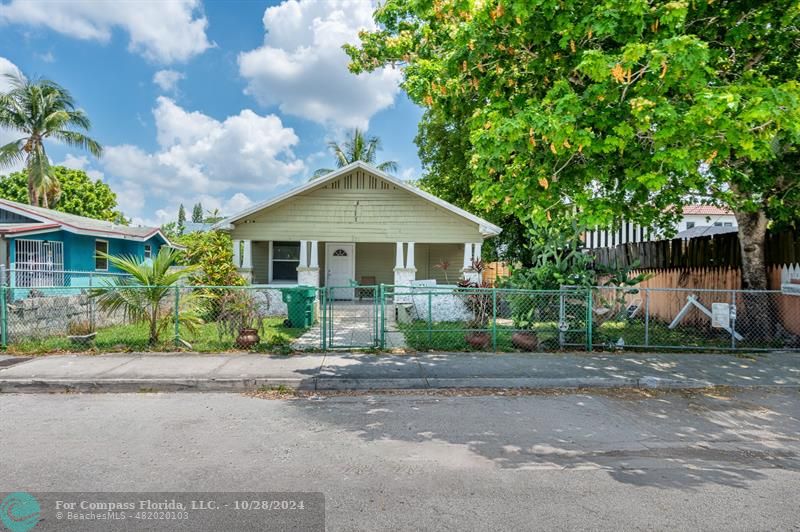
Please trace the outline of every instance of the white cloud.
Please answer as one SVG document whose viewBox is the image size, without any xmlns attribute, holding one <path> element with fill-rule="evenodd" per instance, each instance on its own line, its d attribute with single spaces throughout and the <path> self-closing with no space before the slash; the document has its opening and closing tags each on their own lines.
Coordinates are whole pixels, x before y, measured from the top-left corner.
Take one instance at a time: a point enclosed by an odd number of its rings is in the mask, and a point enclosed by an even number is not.
<svg viewBox="0 0 800 532">
<path fill-rule="evenodd" d="M 247 92 L 263 105 L 278 105 L 283 112 L 303 117 L 326 125 L 367 128 L 369 120 L 375 113 L 392 105 L 399 91 L 400 71 L 388 67 L 369 73 L 356 76 L 348 71 L 347 66 L 349 59 L 341 47 L 346 43 L 357 43 L 359 29 L 375 29 L 372 2 L 363 0 L 287 0 L 277 6 L 267 8 L 263 18 L 266 34 L 263 46 L 239 55 L 240 74 L 248 80 Z"/>
<path fill-rule="evenodd" d="M 188 112 L 168 97 L 159 97 L 154 112 L 159 149 L 149 153 L 134 145 L 106 146 L 102 161 L 103 167 L 119 197 L 120 205 L 127 214 L 141 217 L 149 199 L 174 198 L 176 210 L 179 203 L 190 204 L 194 201 L 202 201 L 206 208 L 219 208 L 223 212 L 235 212 L 250 201 L 246 193 L 265 194 L 290 184 L 305 168 L 304 162 L 296 158 L 292 150 L 299 140 L 291 128 L 285 127 L 276 115 L 259 115 L 248 109 L 220 121 L 199 112 Z"/>
<path fill-rule="evenodd" d="M 0 4 L 0 22 L 42 26 L 75 38 L 108 42 L 115 28 L 121 28 L 129 34 L 129 50 L 156 62 L 167 63 L 186 60 L 204 51 L 212 45 L 206 37 L 207 20 L 202 13 L 199 0 L 185 0 L 134 2 L 103 0 L 39 1 L 13 0 L 7 4 Z"/>
<path fill-rule="evenodd" d="M 92 179 L 98 179 L 102 180 L 104 177 L 104 173 L 91 167 L 91 163 L 89 159 L 86 155 L 76 156 L 70 153 L 65 156 L 64 160 L 54 164 L 78 170 L 83 170 Z"/>
<path fill-rule="evenodd" d="M 180 72 L 172 70 L 158 70 L 153 77 L 153 82 L 160 87 L 162 91 L 173 93 L 177 92 L 179 81 L 185 78 L 184 74 Z"/>
<path fill-rule="evenodd" d="M 0 92 L 5 92 L 10 89 L 10 85 L 5 76 L 7 74 L 21 74 L 20 69 L 6 58 L 0 57 Z M 0 146 L 3 146 L 12 141 L 16 140 L 23 135 L 7 129 L 0 128 Z M 6 175 L 12 172 L 21 170 L 24 165 L 20 162 L 15 162 L 12 166 L 0 167 L 0 175 Z"/>
</svg>

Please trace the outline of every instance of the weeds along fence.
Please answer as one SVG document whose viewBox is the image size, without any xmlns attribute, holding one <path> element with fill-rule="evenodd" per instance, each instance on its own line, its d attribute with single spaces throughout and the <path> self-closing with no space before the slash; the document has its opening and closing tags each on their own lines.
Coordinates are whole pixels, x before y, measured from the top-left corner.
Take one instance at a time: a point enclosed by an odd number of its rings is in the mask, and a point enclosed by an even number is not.
<svg viewBox="0 0 800 532">
<path fill-rule="evenodd" d="M 533 351 L 655 349 L 729 351 L 800 350 L 800 296 L 775 290 L 758 292 L 688 288 L 626 287 L 565 288 L 545 291 L 497 288 L 464 288 L 452 286 L 395 286 L 389 285 L 309 288 L 291 288 L 275 286 L 197 287 L 108 286 L 108 281 L 98 286 L 40 286 L 28 288 L 0 286 L 0 340 L 8 352 L 174 350 L 210 352 L 234 350 L 289 351 L 366 348 L 379 350 L 398 349 L 442 351 Z"/>
</svg>

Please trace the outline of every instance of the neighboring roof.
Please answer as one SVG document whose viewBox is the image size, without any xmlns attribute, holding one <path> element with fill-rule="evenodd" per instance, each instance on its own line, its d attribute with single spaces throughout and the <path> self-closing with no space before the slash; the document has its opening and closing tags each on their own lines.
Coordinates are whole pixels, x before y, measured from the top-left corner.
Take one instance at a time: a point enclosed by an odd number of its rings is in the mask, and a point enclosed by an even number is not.
<svg viewBox="0 0 800 532">
<path fill-rule="evenodd" d="M 453 205 L 431 194 L 412 186 L 361 161 L 356 161 L 324 176 L 310 181 L 288 192 L 252 206 L 214 225 L 214 229 L 225 229 L 245 217 L 259 211 L 282 202 L 298 194 L 321 186 L 355 169 L 359 168 L 369 172 L 395 185 L 400 188 L 418 196 L 470 221 L 478 224 L 480 232 L 487 236 L 493 236 L 499 234 L 503 229 L 483 219 Z"/>
<path fill-rule="evenodd" d="M 0 198 L 0 208 L 34 219 L 42 223 L 26 224 L 4 224 L 3 228 L 10 228 L 20 233 L 43 230 L 54 225 L 66 231 L 78 234 L 84 234 L 140 241 L 144 241 L 158 234 L 169 245 L 169 241 L 158 228 L 125 226 L 106 221 L 98 220 L 57 211 L 40 207 L 23 204 Z M 31 231 L 25 231 L 22 226 L 27 226 Z"/>
<path fill-rule="evenodd" d="M 7 235 L 25 234 L 34 233 L 55 231 L 60 229 L 60 225 L 55 223 L 13 223 L 9 224 L 0 224 L 0 234 Z"/>
<path fill-rule="evenodd" d="M 711 205 L 688 205 L 683 207 L 683 215 L 707 215 L 711 216 L 718 215 L 733 215 L 733 212 L 727 209 Z"/>
<path fill-rule="evenodd" d="M 674 237 L 677 238 L 686 239 L 722 234 L 732 233 L 738 231 L 737 227 L 711 226 L 697 226 L 680 232 Z"/>
</svg>

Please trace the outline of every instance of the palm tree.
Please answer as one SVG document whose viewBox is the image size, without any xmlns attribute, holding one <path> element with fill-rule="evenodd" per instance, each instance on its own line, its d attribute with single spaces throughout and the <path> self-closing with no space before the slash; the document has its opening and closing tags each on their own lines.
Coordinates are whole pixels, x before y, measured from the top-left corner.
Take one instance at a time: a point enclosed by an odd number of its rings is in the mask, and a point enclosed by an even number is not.
<svg viewBox="0 0 800 532">
<path fill-rule="evenodd" d="M 126 319 L 135 323 L 146 323 L 149 328 L 149 345 L 158 345 L 160 334 L 169 327 L 174 325 L 176 316 L 179 324 L 193 332 L 202 321 L 195 312 L 197 296 L 193 293 L 181 294 L 179 301 L 183 306 L 177 311 L 168 302 L 169 296 L 176 294 L 177 283 L 187 275 L 197 270 L 198 266 L 187 266 L 177 270 L 169 271 L 177 263 L 180 252 L 171 248 L 163 247 L 152 261 L 142 261 L 136 256 L 111 256 L 104 253 L 98 253 L 99 257 L 104 258 L 128 276 L 116 276 L 105 281 L 105 285 L 91 290 L 90 296 L 97 299 L 98 305 L 102 310 L 113 313 L 121 310 Z"/>
<path fill-rule="evenodd" d="M 48 207 L 48 194 L 57 195 L 59 183 L 51 168 L 44 144 L 45 139 L 52 138 L 68 145 L 87 150 L 99 158 L 103 148 L 98 142 L 75 129 L 89 131 L 91 123 L 85 113 L 75 107 L 75 102 L 68 91 L 54 82 L 46 79 L 29 80 L 20 74 L 6 74 L 11 86 L 8 92 L 0 93 L 0 127 L 9 129 L 20 134 L 20 138 L 0 147 L 0 168 L 24 161 L 28 176 L 28 195 L 30 204 Z"/>
<path fill-rule="evenodd" d="M 386 161 L 376 165 L 375 162 L 377 153 L 381 148 L 381 142 L 379 137 L 375 136 L 366 139 L 364 132 L 356 128 L 350 138 L 345 141 L 344 147 L 333 141 L 328 143 L 328 145 L 334 155 L 337 167 L 340 168 L 359 160 L 376 166 L 376 168 L 384 172 L 389 173 L 396 172 L 398 167 L 396 161 Z M 311 179 L 315 179 L 325 175 L 333 171 L 332 169 L 324 168 L 320 168 L 314 172 Z"/>
</svg>

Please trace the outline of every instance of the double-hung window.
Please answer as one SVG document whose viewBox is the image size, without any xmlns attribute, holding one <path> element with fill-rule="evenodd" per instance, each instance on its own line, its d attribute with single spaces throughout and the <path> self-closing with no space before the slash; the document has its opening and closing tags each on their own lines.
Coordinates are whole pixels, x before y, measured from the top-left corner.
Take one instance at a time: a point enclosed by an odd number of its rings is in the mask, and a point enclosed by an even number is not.
<svg viewBox="0 0 800 532">
<path fill-rule="evenodd" d="M 299 266 L 300 252 L 300 242 L 275 241 L 272 245 L 271 263 L 272 281 L 283 282 L 294 282 L 298 281 L 297 268 Z"/>
<path fill-rule="evenodd" d="M 108 259 L 98 254 L 101 253 L 108 254 L 109 246 L 108 241 L 97 239 L 99 240 L 95 240 L 95 270 L 102 271 L 108 271 Z"/>
<path fill-rule="evenodd" d="M 152 246 L 149 244 L 145 244 L 144 247 L 144 259 L 148 259 L 152 258 Z"/>
</svg>

